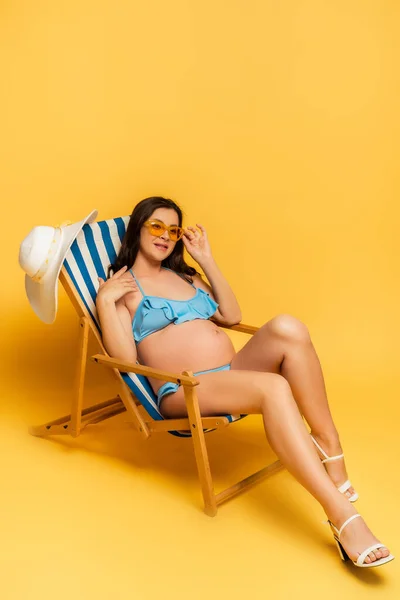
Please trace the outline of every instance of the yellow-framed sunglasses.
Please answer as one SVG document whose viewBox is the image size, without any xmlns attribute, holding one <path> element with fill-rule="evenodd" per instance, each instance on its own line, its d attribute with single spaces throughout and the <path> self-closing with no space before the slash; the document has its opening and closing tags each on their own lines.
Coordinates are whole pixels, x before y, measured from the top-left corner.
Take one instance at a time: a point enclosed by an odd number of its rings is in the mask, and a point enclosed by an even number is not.
<svg viewBox="0 0 400 600">
<path fill-rule="evenodd" d="M 157 219 L 153 219 L 145 222 L 144 224 L 148 229 L 151 235 L 158 237 L 162 236 L 166 230 L 168 231 L 170 239 L 175 242 L 182 238 L 184 231 L 181 227 L 174 225 L 168 226 L 161 221 Z"/>
</svg>

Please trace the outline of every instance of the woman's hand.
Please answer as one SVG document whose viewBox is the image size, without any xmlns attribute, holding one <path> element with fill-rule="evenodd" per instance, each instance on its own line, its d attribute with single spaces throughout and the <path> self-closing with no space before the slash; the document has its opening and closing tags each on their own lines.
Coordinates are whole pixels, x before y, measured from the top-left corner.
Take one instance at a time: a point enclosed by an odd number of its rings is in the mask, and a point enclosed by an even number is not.
<svg viewBox="0 0 400 600">
<path fill-rule="evenodd" d="M 195 225 L 199 228 L 189 227 L 185 228 L 183 237 L 182 238 L 184 245 L 191 257 L 201 265 L 201 263 L 210 259 L 212 255 L 210 246 L 205 228 L 199 224 Z"/>
<path fill-rule="evenodd" d="M 98 277 L 99 285 L 98 294 L 96 299 L 96 303 L 101 302 L 112 303 L 110 302 L 116 303 L 121 298 L 128 293 L 138 291 L 138 287 L 136 282 L 132 276 L 126 272 L 128 267 L 124 266 L 124 267 L 111 276 L 108 280 L 104 281 L 101 277 Z"/>
</svg>

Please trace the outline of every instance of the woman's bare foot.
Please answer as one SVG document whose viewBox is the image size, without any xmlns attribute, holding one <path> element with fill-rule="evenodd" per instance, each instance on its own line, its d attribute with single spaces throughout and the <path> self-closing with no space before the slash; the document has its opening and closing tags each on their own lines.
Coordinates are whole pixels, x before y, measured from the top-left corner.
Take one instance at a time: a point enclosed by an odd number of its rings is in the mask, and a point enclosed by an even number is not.
<svg viewBox="0 0 400 600">
<path fill-rule="evenodd" d="M 324 451 L 328 457 L 338 456 L 343 453 L 338 436 L 335 435 L 327 436 L 311 432 L 314 439 Z M 338 488 L 348 479 L 344 458 L 333 461 L 329 461 L 324 463 L 327 473 Z M 356 493 L 352 485 L 343 495 L 349 499 L 351 497 Z M 319 455 L 321 459 L 327 458 L 317 449 Z"/>
<path fill-rule="evenodd" d="M 372 533 L 366 524 L 363 518 L 356 518 L 351 521 L 343 530 L 340 536 L 340 542 L 351 560 L 356 561 L 361 554 L 369 547 L 380 542 Z M 363 561 L 366 565 L 388 556 L 390 553 L 388 548 L 384 547 L 370 552 Z M 343 523 L 353 514 L 357 514 L 352 507 L 348 507 L 341 517 L 336 516 L 330 519 L 334 526 L 339 530 Z"/>
</svg>

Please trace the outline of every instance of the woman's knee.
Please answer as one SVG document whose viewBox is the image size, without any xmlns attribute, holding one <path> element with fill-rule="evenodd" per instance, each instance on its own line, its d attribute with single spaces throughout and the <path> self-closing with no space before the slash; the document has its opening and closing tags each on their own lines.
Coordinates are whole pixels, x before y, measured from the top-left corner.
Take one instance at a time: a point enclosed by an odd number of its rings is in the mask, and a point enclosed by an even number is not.
<svg viewBox="0 0 400 600">
<path fill-rule="evenodd" d="M 266 323 L 265 327 L 277 337 L 292 341 L 308 342 L 311 340 L 308 328 L 302 321 L 291 315 L 287 314 L 280 314 L 275 317 Z"/>
<path fill-rule="evenodd" d="M 259 388 L 261 391 L 262 402 L 275 402 L 293 401 L 293 394 L 289 383 L 286 378 L 279 374 L 273 373 L 260 373 L 261 376 L 259 380 Z"/>
</svg>

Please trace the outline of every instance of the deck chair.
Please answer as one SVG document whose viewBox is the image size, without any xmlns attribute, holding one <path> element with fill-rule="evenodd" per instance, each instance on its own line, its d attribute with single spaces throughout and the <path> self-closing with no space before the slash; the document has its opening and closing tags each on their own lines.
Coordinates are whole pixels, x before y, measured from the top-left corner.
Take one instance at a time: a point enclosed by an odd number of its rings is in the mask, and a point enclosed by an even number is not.
<svg viewBox="0 0 400 600">
<path fill-rule="evenodd" d="M 60 280 L 79 317 L 80 331 L 77 384 L 72 403 L 71 414 L 29 429 L 34 436 L 47 436 L 57 434 L 69 434 L 75 438 L 89 425 L 94 425 L 126 411 L 129 421 L 144 439 L 155 433 L 167 433 L 192 439 L 200 483 L 204 501 L 204 509 L 207 515 L 215 517 L 218 505 L 254 484 L 282 468 L 280 461 L 276 461 L 232 486 L 216 494 L 213 485 L 206 443 L 206 433 L 226 427 L 244 417 L 246 415 L 224 415 L 209 417 L 201 417 L 195 388 L 199 383 L 190 370 L 179 373 L 166 372 L 147 367 L 138 363 L 132 364 L 109 357 L 102 343 L 100 325 L 95 306 L 98 283 L 97 276 L 106 279 L 107 266 L 115 261 L 130 217 L 120 217 L 85 225 L 74 242 L 66 257 L 60 273 Z M 95 337 L 101 352 L 91 357 L 93 361 L 109 370 L 115 379 L 117 397 L 89 407 L 83 408 L 85 374 L 88 358 L 88 346 L 89 334 Z M 188 418 L 164 419 L 156 404 L 156 397 L 148 381 L 149 376 L 165 381 L 177 383 L 183 386 Z M 254 335 L 258 328 L 242 324 L 226 328 Z"/>
</svg>

